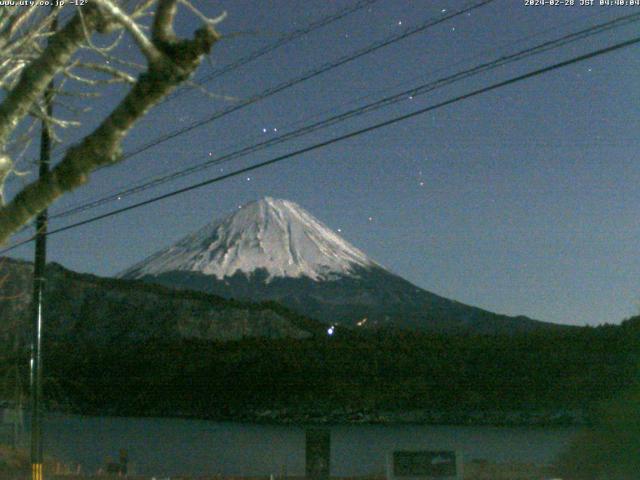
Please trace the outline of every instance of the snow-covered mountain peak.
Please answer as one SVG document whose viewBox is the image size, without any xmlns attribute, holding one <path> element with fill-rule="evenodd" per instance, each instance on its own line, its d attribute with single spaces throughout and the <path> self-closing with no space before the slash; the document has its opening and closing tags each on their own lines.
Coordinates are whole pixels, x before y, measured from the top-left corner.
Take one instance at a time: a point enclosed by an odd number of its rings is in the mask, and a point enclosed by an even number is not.
<svg viewBox="0 0 640 480">
<path fill-rule="evenodd" d="M 215 221 L 171 246 L 153 255 L 122 273 L 121 277 L 134 278 L 174 271 L 197 272 L 223 279 L 238 272 L 251 273 L 260 269 L 266 270 L 270 278 L 277 277 L 308 277 L 314 280 L 330 279 L 337 276 L 353 274 L 355 267 L 369 268 L 377 265 L 362 252 L 347 242 L 301 207 L 290 201 L 267 197 L 242 206 L 234 213 L 219 221 Z"/>
</svg>

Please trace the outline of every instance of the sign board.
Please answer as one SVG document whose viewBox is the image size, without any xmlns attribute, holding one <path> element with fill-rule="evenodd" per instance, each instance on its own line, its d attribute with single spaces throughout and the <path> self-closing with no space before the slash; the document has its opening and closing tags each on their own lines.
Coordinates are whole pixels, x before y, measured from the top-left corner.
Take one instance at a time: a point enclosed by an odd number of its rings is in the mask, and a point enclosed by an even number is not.
<svg viewBox="0 0 640 480">
<path fill-rule="evenodd" d="M 463 476 L 462 472 L 463 468 L 462 456 L 459 452 L 442 450 L 440 451 L 394 451 L 388 456 L 387 465 L 387 480 L 409 480 L 413 479 L 432 480 L 462 480 Z"/>
</svg>

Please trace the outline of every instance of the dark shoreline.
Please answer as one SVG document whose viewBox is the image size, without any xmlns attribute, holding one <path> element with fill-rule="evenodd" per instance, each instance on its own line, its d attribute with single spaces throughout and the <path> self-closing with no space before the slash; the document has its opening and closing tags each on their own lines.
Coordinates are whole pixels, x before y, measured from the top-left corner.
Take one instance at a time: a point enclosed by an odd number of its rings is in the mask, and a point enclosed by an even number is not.
<svg viewBox="0 0 640 480">
<path fill-rule="evenodd" d="M 317 412 L 295 412 L 285 409 L 265 409 L 240 413 L 203 415 L 160 412 L 70 411 L 62 409 L 52 409 L 48 412 L 55 414 L 106 417 L 162 418 L 171 419 L 198 420 L 216 422 L 247 423 L 259 425 L 305 426 L 334 426 L 365 425 L 400 426 L 409 425 L 495 427 L 582 427 L 590 425 L 588 417 L 583 410 L 539 411 L 531 413 L 519 411 L 503 412 L 444 412 L 425 410 L 368 412 L 363 411 L 334 412 L 321 414 Z"/>
</svg>

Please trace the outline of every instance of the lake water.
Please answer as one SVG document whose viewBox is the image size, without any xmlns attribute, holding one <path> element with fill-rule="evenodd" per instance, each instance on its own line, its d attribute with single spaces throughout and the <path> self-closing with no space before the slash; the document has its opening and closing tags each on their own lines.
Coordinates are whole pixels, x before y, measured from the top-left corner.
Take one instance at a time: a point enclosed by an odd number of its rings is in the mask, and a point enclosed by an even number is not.
<svg viewBox="0 0 640 480">
<path fill-rule="evenodd" d="M 126 448 L 137 474 L 165 476 L 184 475 L 305 475 L 305 431 L 304 427 L 262 425 L 182 419 L 98 417 L 48 414 L 45 423 L 45 453 L 65 461 L 81 463 L 84 472 L 95 472 L 109 458 L 116 459 L 121 448 Z M 517 461 L 547 464 L 568 445 L 579 429 L 573 428 L 422 426 L 401 425 L 397 426 L 360 425 L 329 427 L 331 431 L 331 475 L 348 476 L 384 474 L 386 453 L 398 449 L 460 449 L 466 461 L 477 458 L 493 461 Z"/>
</svg>

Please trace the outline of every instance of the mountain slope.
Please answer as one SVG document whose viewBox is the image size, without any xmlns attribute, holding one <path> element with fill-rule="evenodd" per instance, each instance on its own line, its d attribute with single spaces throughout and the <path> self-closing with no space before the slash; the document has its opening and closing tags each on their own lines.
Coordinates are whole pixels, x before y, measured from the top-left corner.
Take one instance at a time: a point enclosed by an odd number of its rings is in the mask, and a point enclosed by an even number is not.
<svg viewBox="0 0 640 480">
<path fill-rule="evenodd" d="M 525 317 L 510 317 L 493 313 L 444 298 L 426 291 L 387 271 L 293 202 L 268 197 L 244 206 L 238 211 L 219 221 L 215 221 L 171 246 L 151 256 L 122 273 L 122 278 L 134 278 L 171 287 L 209 292 L 228 298 L 250 299 L 255 301 L 274 300 L 302 314 L 329 323 L 338 323 L 354 327 L 385 327 L 444 332 L 509 333 L 524 332 L 542 328 L 562 328 L 557 325 L 532 320 Z"/>
<path fill-rule="evenodd" d="M 46 336 L 48 340 L 108 345 L 155 340 L 167 341 L 181 339 L 224 341 L 255 337 L 284 338 L 307 338 L 315 334 L 324 333 L 325 329 L 321 324 L 302 317 L 276 304 L 259 304 L 229 300 L 200 292 L 186 292 L 129 280 L 108 279 L 72 272 L 56 264 L 48 264 L 47 269 L 47 287 L 45 292 Z M 0 301 L 0 345 L 10 345 L 16 331 L 26 333 L 29 322 L 29 306 L 31 298 L 33 267 L 31 263 L 4 258 L 0 260 L 0 277 L 4 279 Z"/>
</svg>

